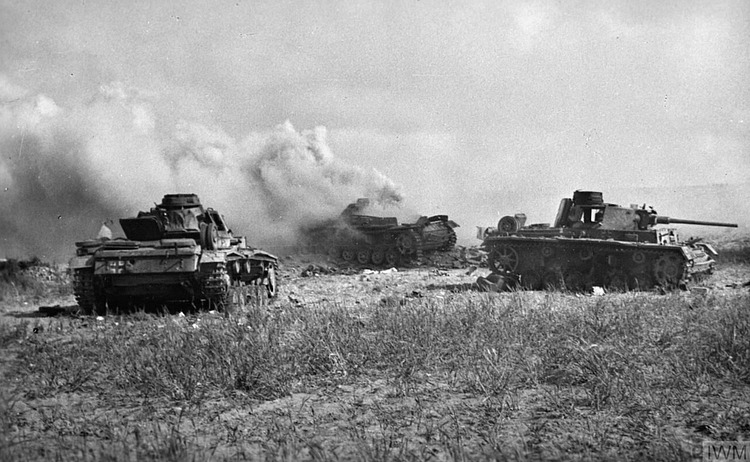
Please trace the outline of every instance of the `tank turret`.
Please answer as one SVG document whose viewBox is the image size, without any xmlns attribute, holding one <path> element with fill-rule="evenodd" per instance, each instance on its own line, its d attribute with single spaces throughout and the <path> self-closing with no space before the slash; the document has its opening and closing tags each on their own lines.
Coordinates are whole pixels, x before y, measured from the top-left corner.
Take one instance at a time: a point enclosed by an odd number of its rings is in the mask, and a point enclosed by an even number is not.
<svg viewBox="0 0 750 462">
<path fill-rule="evenodd" d="M 177 239 L 182 238 L 191 239 L 208 250 L 223 249 L 239 243 L 240 238 L 234 238 L 223 217 L 215 210 L 211 208 L 204 208 L 196 194 L 167 194 L 163 198 L 161 203 L 156 205 L 147 212 L 139 212 L 136 218 L 121 218 L 119 222 L 127 238 L 134 241 L 153 241 L 163 239 Z"/>
<path fill-rule="evenodd" d="M 736 228 L 738 224 L 673 218 L 657 214 L 653 207 L 633 205 L 627 207 L 604 202 L 602 192 L 577 190 L 571 198 L 562 198 L 553 224 L 526 224 L 526 216 L 522 214 L 501 217 L 496 228 L 479 228 L 478 237 L 484 241 L 482 246 L 490 252 L 489 261 L 491 269 L 498 273 L 512 273 L 518 275 L 523 285 L 529 288 L 537 288 L 551 285 L 577 289 L 594 284 L 620 288 L 648 288 L 655 285 L 667 288 L 682 286 L 689 280 L 711 272 L 715 262 L 711 257 L 717 255 L 710 245 L 693 240 L 689 242 L 680 241 L 674 229 L 656 226 L 664 224 L 682 224 Z"/>
<path fill-rule="evenodd" d="M 554 227 L 564 228 L 585 229 L 620 230 L 647 230 L 658 224 L 685 224 L 707 226 L 730 227 L 737 227 L 738 224 L 672 218 L 658 215 L 656 211 L 651 207 L 633 205 L 626 207 L 615 204 L 604 203 L 601 192 L 587 191 L 576 191 L 572 199 L 562 199 L 555 222 Z"/>
</svg>

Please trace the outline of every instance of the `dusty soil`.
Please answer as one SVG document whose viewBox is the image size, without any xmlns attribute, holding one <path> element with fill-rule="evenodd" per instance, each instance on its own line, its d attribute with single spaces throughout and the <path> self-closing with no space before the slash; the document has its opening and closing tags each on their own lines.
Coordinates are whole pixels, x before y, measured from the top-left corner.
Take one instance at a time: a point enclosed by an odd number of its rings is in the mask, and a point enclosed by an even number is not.
<svg viewBox="0 0 750 462">
<path fill-rule="evenodd" d="M 121 396 L 100 397 L 70 393 L 42 400 L 28 399 L 15 402 L 12 409 L 24 418 L 26 438 L 46 438 L 56 422 L 50 413 L 65 407 L 69 423 L 94 413 L 102 424 L 102 430 L 117 433 L 110 439 L 123 445 L 139 437 L 139 431 L 160 435 L 160 429 L 174 429 L 200 453 L 214 459 L 256 457 L 273 452 L 274 458 L 311 459 L 320 454 L 348 458 L 384 459 L 410 453 L 408 447 L 421 448 L 421 458 L 455 459 L 467 454 L 477 457 L 521 458 L 531 444 L 540 457 L 560 457 L 554 450 L 562 442 L 553 440 L 557 429 L 571 424 L 545 407 L 551 393 L 560 393 L 550 386 L 519 390 L 500 399 L 488 399 L 473 393 L 457 393 L 447 376 L 435 377 L 425 376 L 416 382 L 402 382 L 393 378 L 366 377 L 294 392 L 289 396 L 248 406 L 244 400 L 217 399 L 200 404 L 200 418 L 181 419 L 184 410 L 171 404 L 138 403 Z M 313 308 L 325 303 L 335 303 L 354 309 L 361 305 L 405 303 L 416 298 L 446 299 L 461 294 L 468 297 L 507 296 L 480 292 L 476 286 L 477 277 L 489 275 L 489 270 L 469 263 L 457 265 L 450 262 L 442 268 L 416 266 L 411 268 L 376 270 L 357 268 L 338 268 L 325 258 L 309 255 L 282 258 L 280 297 L 271 305 L 280 308 L 288 304 Z M 77 317 L 74 298 L 70 296 L 9 304 L 0 309 L 0 323 L 27 323 L 29 338 L 41 334 L 62 317 L 70 322 L 108 322 L 102 319 Z M 746 291 L 750 275 L 749 267 L 735 265 L 721 270 L 694 291 L 697 297 L 709 292 Z M 574 425 L 597 425 L 595 413 L 590 409 L 578 408 Z M 11 347 L 3 352 L 0 369 L 6 369 L 14 356 Z M 543 291 L 520 294 L 532 303 L 547 296 Z M 142 428 L 146 413 L 153 426 L 150 430 Z M 394 444 L 390 447 L 376 445 L 389 438 Z M 472 440 L 459 441 L 463 434 L 474 435 Z M 490 441 L 501 431 L 504 441 Z M 289 446 L 289 441 L 300 441 L 298 446 Z M 123 449 L 112 447 L 113 456 Z M 560 434 L 570 434 L 570 427 Z"/>
</svg>

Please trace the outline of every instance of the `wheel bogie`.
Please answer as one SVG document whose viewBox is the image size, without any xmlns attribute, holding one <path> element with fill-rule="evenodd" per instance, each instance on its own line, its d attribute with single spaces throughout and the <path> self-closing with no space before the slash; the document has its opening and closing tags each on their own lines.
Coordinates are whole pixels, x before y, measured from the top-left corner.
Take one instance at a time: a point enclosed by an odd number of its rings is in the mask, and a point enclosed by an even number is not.
<svg viewBox="0 0 750 462">
<path fill-rule="evenodd" d="M 562 289 L 578 292 L 588 290 L 596 285 L 613 291 L 648 290 L 658 287 L 670 290 L 683 286 L 688 279 L 696 279 L 704 273 L 691 273 L 687 250 L 678 246 L 623 243 L 589 239 L 523 239 L 516 237 L 494 238 L 484 245 L 488 255 L 488 264 L 493 273 L 504 274 L 511 273 L 518 277 L 521 287 L 532 290 L 543 288 Z"/>
</svg>

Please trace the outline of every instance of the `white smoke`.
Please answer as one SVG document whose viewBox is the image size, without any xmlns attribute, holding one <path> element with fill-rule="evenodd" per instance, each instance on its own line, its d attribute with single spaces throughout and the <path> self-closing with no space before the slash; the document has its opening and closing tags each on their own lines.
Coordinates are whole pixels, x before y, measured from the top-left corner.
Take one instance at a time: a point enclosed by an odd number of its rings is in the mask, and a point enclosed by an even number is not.
<svg viewBox="0 0 750 462">
<path fill-rule="evenodd" d="M 299 225 L 336 215 L 358 197 L 368 197 L 381 204 L 398 204 L 402 199 L 398 187 L 378 171 L 359 168 L 336 158 L 329 147 L 324 126 L 298 132 L 289 121 L 265 132 L 249 134 L 239 141 L 219 128 L 188 120 L 176 120 L 161 107 L 157 96 L 116 83 L 102 86 L 96 96 L 84 104 L 67 107 L 42 94 L 34 94 L 0 79 L 0 145 L 3 155 L 0 159 L 0 257 L 38 257 L 62 262 L 72 254 L 74 241 L 93 238 L 104 220 L 114 225 L 119 217 L 134 216 L 138 210 L 146 210 L 166 193 L 197 193 L 204 204 L 223 213 L 236 235 L 245 235 L 252 245 L 292 246 Z"/>
</svg>

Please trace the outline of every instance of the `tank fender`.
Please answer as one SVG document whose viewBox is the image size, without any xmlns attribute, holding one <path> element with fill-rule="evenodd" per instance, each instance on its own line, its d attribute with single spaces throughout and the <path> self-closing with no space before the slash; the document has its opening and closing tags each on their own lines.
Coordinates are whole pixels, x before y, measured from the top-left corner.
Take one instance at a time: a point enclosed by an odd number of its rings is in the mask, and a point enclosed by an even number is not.
<svg viewBox="0 0 750 462">
<path fill-rule="evenodd" d="M 435 215 L 428 218 L 429 223 L 430 222 L 439 222 L 437 221 L 443 222 L 448 226 L 451 228 L 456 228 L 460 226 L 455 222 L 453 220 L 449 220 L 447 215 Z"/>
<path fill-rule="evenodd" d="M 88 255 L 86 256 L 78 256 L 72 257 L 69 263 L 69 268 L 72 269 L 94 268 L 94 255 Z"/>
<path fill-rule="evenodd" d="M 271 260 L 276 261 L 279 259 L 274 255 L 264 251 L 255 250 L 257 251 L 252 252 L 252 256 L 255 257 L 259 257 L 263 258 L 264 257 Z"/>
<path fill-rule="evenodd" d="M 226 261 L 227 253 L 220 251 L 204 251 L 201 255 L 200 260 L 200 264 L 218 263 Z"/>
<path fill-rule="evenodd" d="M 717 257 L 718 253 L 710 244 L 701 242 L 702 243 L 697 243 L 696 246 L 701 248 L 707 253 L 713 257 Z"/>
</svg>

